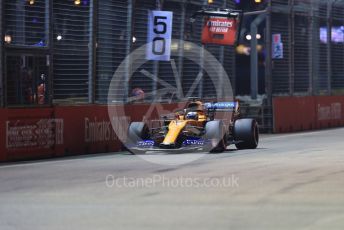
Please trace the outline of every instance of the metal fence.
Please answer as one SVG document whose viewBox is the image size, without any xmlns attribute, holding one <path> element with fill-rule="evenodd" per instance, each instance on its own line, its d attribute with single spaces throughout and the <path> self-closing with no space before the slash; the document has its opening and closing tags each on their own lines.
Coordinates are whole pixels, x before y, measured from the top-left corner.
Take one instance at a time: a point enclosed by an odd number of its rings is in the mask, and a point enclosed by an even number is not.
<svg viewBox="0 0 344 230">
<path fill-rule="evenodd" d="M 272 95 L 276 96 L 291 95 L 289 96 L 308 95 L 344 95 L 344 2 L 340 0 L 330 0 L 326 1 L 314 0 L 272 0 L 270 4 L 271 8 L 271 34 L 281 34 L 284 51 L 284 55 L 283 59 L 273 59 L 271 65 L 271 71 Z"/>
<path fill-rule="evenodd" d="M 142 68 L 172 85 L 178 84 L 182 85 L 184 93 L 188 91 L 200 71 L 201 67 L 182 57 L 173 57 L 178 70 L 179 82 L 175 80 L 175 75 L 169 63 L 149 61 L 136 71 L 131 73 L 129 65 L 122 74 L 132 76 L 121 92 L 113 92 L 109 86 L 115 72 L 118 67 L 129 53 L 146 43 L 148 10 L 160 9 L 173 12 L 173 39 L 179 39 L 193 42 L 201 46 L 200 42 L 202 21 L 196 23 L 196 34 L 192 34 L 189 21 L 191 14 L 207 6 L 215 8 L 235 8 L 235 3 L 230 0 L 217 0 L 209 5 L 208 0 L 197 1 L 171 0 L 126 0 L 122 1 L 112 0 L 101 0 L 97 1 L 85 0 L 66 1 L 62 0 L 17 0 L 13 1 L 2 1 L 1 18 L 4 22 L 2 28 L 3 49 L 2 56 L 4 60 L 0 66 L 4 67 L 2 82 L 4 91 L 2 101 L 7 106 L 29 105 L 33 106 L 40 104 L 37 99 L 38 89 L 37 85 L 45 85 L 45 105 L 72 103 L 107 103 L 107 94 L 130 94 L 134 88 L 142 88 L 146 93 L 162 87 L 151 79 L 142 74 Z M 223 64 L 228 75 L 234 83 L 235 77 L 235 52 L 233 48 L 224 48 L 210 45 L 205 47 Z M 207 97 L 213 97 L 217 92 L 205 73 L 200 85 L 196 88 L 192 96 Z M 182 43 L 175 45 L 181 53 L 185 48 Z M 146 98 L 149 102 L 155 98 Z"/>
</svg>

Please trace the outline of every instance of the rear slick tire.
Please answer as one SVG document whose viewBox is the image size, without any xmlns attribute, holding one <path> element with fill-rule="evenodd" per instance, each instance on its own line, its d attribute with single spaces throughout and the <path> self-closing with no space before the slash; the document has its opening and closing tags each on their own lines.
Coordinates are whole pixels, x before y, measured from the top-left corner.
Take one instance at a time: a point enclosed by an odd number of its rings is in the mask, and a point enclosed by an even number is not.
<svg viewBox="0 0 344 230">
<path fill-rule="evenodd" d="M 259 130 L 258 123 L 253 119 L 239 119 L 235 121 L 234 128 L 234 133 L 235 141 L 237 142 L 236 146 L 238 150 L 245 149 L 255 149 L 258 147 L 259 139 Z"/>
</svg>

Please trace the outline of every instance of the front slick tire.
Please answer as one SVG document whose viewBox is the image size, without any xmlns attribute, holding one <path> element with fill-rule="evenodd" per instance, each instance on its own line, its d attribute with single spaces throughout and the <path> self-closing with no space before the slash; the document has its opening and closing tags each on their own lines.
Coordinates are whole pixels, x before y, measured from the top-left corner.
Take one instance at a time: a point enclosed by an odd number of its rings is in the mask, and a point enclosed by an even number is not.
<svg viewBox="0 0 344 230">
<path fill-rule="evenodd" d="M 127 140 L 126 145 L 128 150 L 133 154 L 135 154 L 130 148 L 131 146 L 135 146 L 139 140 L 140 141 L 147 139 L 149 136 L 149 130 L 147 126 L 144 122 L 132 122 L 129 127 L 128 132 Z"/>
<path fill-rule="evenodd" d="M 237 149 L 241 150 L 242 149 L 256 149 L 258 145 L 259 141 L 259 130 L 257 122 L 253 119 L 239 119 L 235 121 L 234 128 L 234 134 L 235 140 L 239 143 L 235 144 L 237 148 Z"/>
<path fill-rule="evenodd" d="M 225 134 L 225 130 L 223 122 L 218 120 L 214 120 L 216 121 L 208 121 L 205 127 L 205 139 L 210 141 L 210 147 L 209 152 L 212 153 L 219 153 L 223 152 L 226 148 Z"/>
</svg>

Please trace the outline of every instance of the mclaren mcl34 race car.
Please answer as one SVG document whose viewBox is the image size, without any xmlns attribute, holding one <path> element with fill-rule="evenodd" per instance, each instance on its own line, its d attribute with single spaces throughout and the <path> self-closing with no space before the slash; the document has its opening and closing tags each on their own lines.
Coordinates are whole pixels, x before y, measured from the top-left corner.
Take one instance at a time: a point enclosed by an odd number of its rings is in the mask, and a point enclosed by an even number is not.
<svg viewBox="0 0 344 230">
<path fill-rule="evenodd" d="M 130 152 L 136 154 L 141 154 L 150 151 L 162 151 L 166 152 L 173 151 L 173 152 L 180 151 L 185 152 L 196 151 L 216 153 L 217 152 L 223 152 L 230 145 L 235 145 L 237 149 L 253 149 L 257 148 L 259 140 L 259 130 L 257 122 L 253 119 L 240 119 L 239 102 L 220 102 L 204 103 L 199 100 L 193 100 L 188 102 L 183 110 L 170 114 L 161 116 L 161 119 L 152 123 L 159 124 L 151 127 L 145 122 L 132 122 L 129 127 L 128 132 L 128 138 L 125 145 Z M 216 113 L 228 113 L 221 119 L 217 119 Z"/>
</svg>

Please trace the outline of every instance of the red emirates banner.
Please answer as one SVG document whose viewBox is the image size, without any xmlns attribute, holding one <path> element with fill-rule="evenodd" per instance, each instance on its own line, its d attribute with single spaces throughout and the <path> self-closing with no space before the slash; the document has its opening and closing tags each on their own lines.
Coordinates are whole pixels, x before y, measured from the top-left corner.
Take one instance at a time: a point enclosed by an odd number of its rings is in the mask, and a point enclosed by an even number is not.
<svg viewBox="0 0 344 230">
<path fill-rule="evenodd" d="M 205 44 L 231 45 L 234 45 L 236 41 L 237 35 L 237 28 L 238 30 L 237 24 L 238 24 L 236 20 L 231 18 L 232 19 L 220 17 L 211 17 L 206 20 L 203 28 L 202 37 L 202 43 Z"/>
</svg>

